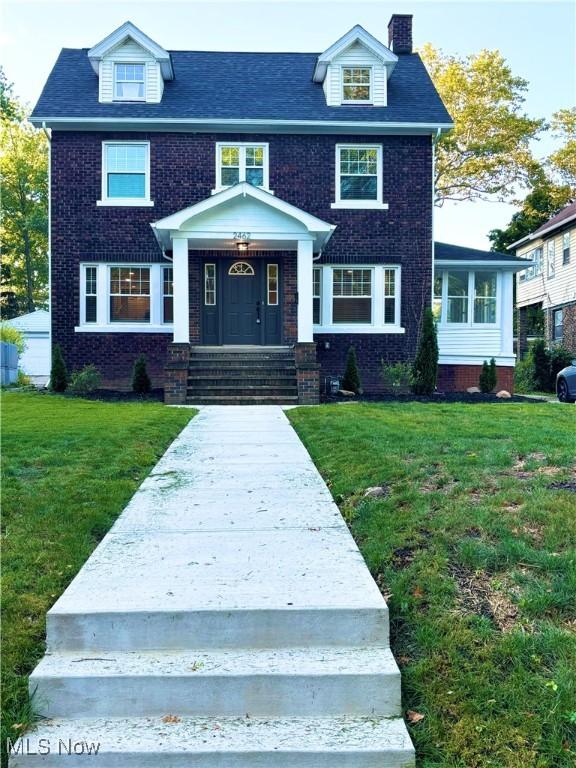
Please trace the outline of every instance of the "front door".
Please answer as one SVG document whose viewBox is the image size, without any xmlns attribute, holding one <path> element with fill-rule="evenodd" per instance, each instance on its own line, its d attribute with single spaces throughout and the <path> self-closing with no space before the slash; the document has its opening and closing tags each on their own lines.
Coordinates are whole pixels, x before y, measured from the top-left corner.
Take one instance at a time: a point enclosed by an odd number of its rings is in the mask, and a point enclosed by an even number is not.
<svg viewBox="0 0 576 768">
<path fill-rule="evenodd" d="M 223 344 L 237 344 L 242 345 L 261 344 L 262 306 L 262 287 L 261 262 L 256 259 L 249 260 L 237 259 L 223 262 Z"/>
</svg>

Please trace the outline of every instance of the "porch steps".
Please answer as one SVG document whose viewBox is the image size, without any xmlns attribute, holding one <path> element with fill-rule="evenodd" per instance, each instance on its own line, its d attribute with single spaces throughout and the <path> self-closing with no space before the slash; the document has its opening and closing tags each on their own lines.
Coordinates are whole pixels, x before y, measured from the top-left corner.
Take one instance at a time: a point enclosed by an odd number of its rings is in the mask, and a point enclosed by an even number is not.
<svg viewBox="0 0 576 768">
<path fill-rule="evenodd" d="M 298 404 L 298 395 L 296 371 L 293 349 L 288 347 L 192 347 L 188 372 L 187 402 L 196 404 L 233 405 L 249 404 L 254 405 L 267 405 Z"/>
</svg>

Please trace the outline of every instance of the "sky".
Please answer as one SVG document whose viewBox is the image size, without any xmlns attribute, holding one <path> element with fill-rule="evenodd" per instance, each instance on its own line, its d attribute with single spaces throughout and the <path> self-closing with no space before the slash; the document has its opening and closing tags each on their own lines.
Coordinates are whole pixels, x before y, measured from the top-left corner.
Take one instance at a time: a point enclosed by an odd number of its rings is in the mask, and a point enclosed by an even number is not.
<svg viewBox="0 0 576 768">
<path fill-rule="evenodd" d="M 33 106 L 61 48 L 91 47 L 125 21 L 130 20 L 166 49 L 261 51 L 323 51 L 357 22 L 386 44 L 387 25 L 392 13 L 413 13 L 415 47 L 430 42 L 448 53 L 463 56 L 485 49 L 499 49 L 515 74 L 530 82 L 524 106 L 529 116 L 549 119 L 555 110 L 576 105 L 576 3 L 572 0 L 467 1 L 463 0 L 407 0 L 383 1 L 327 0 L 312 2 L 297 0 L 236 1 L 156 0 L 70 0 L 61 3 L 50 0 L 3 0 L 0 28 L 0 61 L 18 96 Z M 505 226 L 516 209 L 512 205 L 493 202 L 449 203 L 435 212 L 435 239 L 478 248 L 489 248 L 488 230 Z M 548 153 L 557 145 L 548 135 L 534 145 L 538 157 Z"/>
</svg>

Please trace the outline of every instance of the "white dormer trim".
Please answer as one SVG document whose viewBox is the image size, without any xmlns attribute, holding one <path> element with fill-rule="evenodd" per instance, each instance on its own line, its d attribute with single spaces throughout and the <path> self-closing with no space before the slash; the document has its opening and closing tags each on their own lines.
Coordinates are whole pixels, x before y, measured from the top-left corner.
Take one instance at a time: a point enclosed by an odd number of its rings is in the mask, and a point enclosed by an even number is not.
<svg viewBox="0 0 576 768">
<path fill-rule="evenodd" d="M 313 76 L 313 81 L 319 83 L 323 83 L 327 73 L 329 65 L 350 46 L 357 42 L 364 46 L 374 55 L 379 59 L 386 68 L 387 74 L 387 78 L 389 78 L 399 58 L 388 48 L 369 33 L 360 25 L 355 25 L 351 30 L 344 35 L 318 57 Z"/>
<path fill-rule="evenodd" d="M 159 65 L 164 80 L 172 80 L 174 76 L 170 54 L 128 20 L 121 26 L 88 51 L 88 57 L 95 72 L 99 75 L 101 59 L 117 47 L 130 38 L 155 58 Z"/>
</svg>

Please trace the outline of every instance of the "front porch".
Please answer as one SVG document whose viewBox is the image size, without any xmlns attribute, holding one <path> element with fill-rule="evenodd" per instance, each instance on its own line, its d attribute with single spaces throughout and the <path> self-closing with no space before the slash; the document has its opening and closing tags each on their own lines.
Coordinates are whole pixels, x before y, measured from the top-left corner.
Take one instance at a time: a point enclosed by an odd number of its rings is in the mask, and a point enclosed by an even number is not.
<svg viewBox="0 0 576 768">
<path fill-rule="evenodd" d="M 241 183 L 152 225 L 165 258 L 172 261 L 173 279 L 173 339 L 168 349 L 165 389 L 166 403 L 177 404 L 193 400 L 191 365 L 205 347 L 218 348 L 220 355 L 228 356 L 231 348 L 236 348 L 237 376 L 230 378 L 230 390 L 236 386 L 248 397 L 263 399 L 286 396 L 288 402 L 310 403 L 319 401 L 319 370 L 313 338 L 313 262 L 328 241 L 335 227 L 249 184 Z M 256 375 L 250 385 L 261 390 L 251 396 L 243 380 L 252 363 L 257 364 L 256 370 L 264 369 L 265 351 L 279 345 L 286 350 L 284 362 L 293 368 L 296 387 L 291 395 L 279 383 L 277 395 L 272 394 L 269 384 L 278 372 L 270 369 L 260 381 Z M 217 388 L 222 369 L 211 367 L 212 376 L 205 377 Z M 213 395 L 201 387 L 201 400 L 212 402 Z"/>
</svg>

